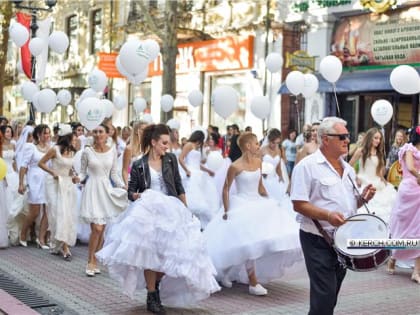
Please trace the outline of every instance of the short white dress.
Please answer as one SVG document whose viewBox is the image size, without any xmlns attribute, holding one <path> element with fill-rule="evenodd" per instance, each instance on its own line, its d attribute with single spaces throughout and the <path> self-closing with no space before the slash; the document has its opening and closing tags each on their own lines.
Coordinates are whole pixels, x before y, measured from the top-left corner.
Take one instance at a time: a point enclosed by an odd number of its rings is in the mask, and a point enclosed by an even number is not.
<svg viewBox="0 0 420 315">
<path fill-rule="evenodd" d="M 13 165 L 15 154 L 14 150 L 3 150 L 3 158 L 7 165 L 7 172 L 6 176 L 7 184 L 7 190 L 6 188 L 7 193 L 6 200 L 8 206 L 9 218 L 11 220 L 18 215 L 23 210 L 24 202 L 24 196 L 18 193 L 19 179 L 18 173 L 13 169 Z"/>
<path fill-rule="evenodd" d="M 108 269 L 111 278 L 116 279 L 122 287 L 124 293 L 132 297 L 136 289 L 142 290 L 147 286 L 144 277 L 144 270 L 148 269 L 165 273 L 160 285 L 160 294 L 163 305 L 180 306 L 193 304 L 200 300 L 207 298 L 211 293 L 221 290 L 214 277 L 216 272 L 207 253 L 199 222 L 184 205 L 179 199 L 165 194 L 165 188 L 161 173 L 150 167 L 151 187 L 142 193 L 140 198 L 134 202 L 119 216 L 106 233 L 104 248 L 95 255 Z"/>
<path fill-rule="evenodd" d="M 264 283 L 281 277 L 284 273 L 286 268 L 303 259 L 299 238 L 299 224 L 281 209 L 276 200 L 261 196 L 258 192 L 259 180 L 261 175 L 259 169 L 254 171 L 243 171 L 235 178 L 237 193 L 229 197 L 228 220 L 223 220 L 224 209 L 222 209 L 208 225 L 204 233 L 208 251 L 217 270 L 217 278 L 248 283 L 248 275 L 247 268 L 252 264 L 259 282 Z"/>
<path fill-rule="evenodd" d="M 81 219 L 86 223 L 91 223 L 103 225 L 108 223 L 119 214 L 119 208 L 115 206 L 121 202 L 114 197 L 109 193 L 112 188 L 111 179 L 119 187 L 125 187 L 122 179 L 118 176 L 117 161 L 117 156 L 116 149 L 113 147 L 107 151 L 102 153 L 94 151 L 92 147 L 86 145 L 81 157 L 81 170 L 80 177 L 82 182 L 88 176 L 82 195 L 80 214 Z"/>
<path fill-rule="evenodd" d="M 38 150 L 36 146 L 32 143 L 25 143 L 23 148 L 22 167 L 26 167 L 28 169 L 26 179 L 27 177 L 27 181 L 28 191 L 27 200 L 29 204 L 45 204 L 47 200 L 46 197 L 45 185 L 45 181 L 47 173 L 41 169 L 38 165 L 39 162 L 46 153 Z"/>
</svg>

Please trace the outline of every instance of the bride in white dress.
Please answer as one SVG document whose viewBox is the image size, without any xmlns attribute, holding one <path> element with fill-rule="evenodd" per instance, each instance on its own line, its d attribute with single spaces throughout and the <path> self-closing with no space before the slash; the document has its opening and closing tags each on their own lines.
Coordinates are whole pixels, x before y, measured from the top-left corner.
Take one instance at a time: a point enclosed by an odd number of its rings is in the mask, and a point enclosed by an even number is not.
<svg viewBox="0 0 420 315">
<path fill-rule="evenodd" d="M 278 129 L 272 128 L 267 135 L 267 142 L 261 149 L 262 161 L 272 166 L 266 175 L 263 171 L 263 184 L 270 198 L 277 200 L 282 208 L 287 209 L 289 214 L 294 218 L 296 217 L 296 213 L 294 212 L 292 203 L 288 194 L 290 181 L 287 170 L 286 164 L 282 158 L 282 154 L 280 146 L 281 142 L 281 134 Z"/>
<path fill-rule="evenodd" d="M 169 129 L 163 124 L 149 125 L 144 131 L 142 148 L 145 155 L 133 164 L 128 190 L 128 197 L 134 201 L 115 221 L 106 236 L 104 248 L 96 254 L 99 260 L 108 266 L 110 276 L 118 281 L 127 295 L 132 296 L 135 290 L 147 288 L 147 309 L 152 312 L 162 314 L 164 310 L 162 304 L 177 306 L 192 304 L 207 297 L 212 293 L 220 289 L 214 277 L 216 271 L 207 253 L 199 222 L 185 206 L 185 196 L 175 156 L 171 153 L 165 153 L 169 145 Z"/>
<path fill-rule="evenodd" d="M 13 130 L 11 126 L 1 126 L 0 131 L 3 138 L 3 158 L 7 166 L 6 183 L 7 183 L 5 200 L 4 201 L 7 206 L 8 212 L 8 218 L 7 216 L 8 226 L 9 240 L 12 245 L 19 245 L 19 233 L 24 219 L 24 215 L 22 212 L 24 204 L 24 197 L 18 193 L 19 179 L 16 167 L 15 158 L 15 146 L 13 143 Z"/>
<path fill-rule="evenodd" d="M 187 200 L 187 205 L 194 215 L 198 217 L 201 223 L 202 229 L 204 229 L 219 209 L 219 200 L 216 187 L 211 177 L 215 175 L 214 172 L 206 168 L 202 164 L 202 155 L 201 151 L 205 138 L 204 132 L 197 130 L 192 133 L 188 141 L 184 146 L 182 152 L 179 157 L 179 162 L 185 172 L 186 177 L 183 181 Z"/>
<path fill-rule="evenodd" d="M 389 223 L 390 215 L 397 193 L 392 185 L 384 179 L 385 163 L 385 159 L 383 155 L 384 149 L 383 137 L 381 131 L 376 128 L 372 128 L 367 131 L 361 148 L 357 149 L 349 163 L 353 166 L 358 162 L 359 163 L 358 167 L 357 180 L 361 190 L 370 183 L 376 188 L 376 193 L 373 199 L 371 199 L 368 205 L 370 212 L 373 212 L 387 223 Z M 364 206 L 358 209 L 358 213 L 366 213 L 367 211 Z"/>
<path fill-rule="evenodd" d="M 267 291 L 259 282 L 265 283 L 282 276 L 286 268 L 303 259 L 302 258 L 298 234 L 299 228 L 298 224 L 278 206 L 277 200 L 266 198 L 266 192 L 261 181 L 261 161 L 257 156 L 259 152 L 259 145 L 255 134 L 246 132 L 240 136 L 238 142 L 243 155 L 231 165 L 229 169 L 223 193 L 224 212 L 220 211 L 209 224 L 204 232 L 209 253 L 217 270 L 218 278 L 225 287 L 232 287 L 232 280 L 249 284 L 249 293 L 255 295 L 266 295 Z M 237 193 L 233 195 L 229 195 L 229 188 L 235 178 Z"/>
<path fill-rule="evenodd" d="M 69 246 L 75 246 L 77 235 L 77 217 L 74 209 L 77 199 L 76 190 L 74 184 L 78 183 L 79 179 L 74 172 L 73 166 L 75 151 L 74 146 L 76 143 L 76 137 L 73 133 L 70 125 L 59 124 L 58 137 L 56 145 L 47 152 L 39 162 L 39 166 L 52 176 L 47 177 L 46 182 L 47 206 L 49 210 L 49 229 L 51 233 L 50 240 L 53 253 L 61 253 L 65 260 L 70 261 L 72 257 Z"/>
</svg>

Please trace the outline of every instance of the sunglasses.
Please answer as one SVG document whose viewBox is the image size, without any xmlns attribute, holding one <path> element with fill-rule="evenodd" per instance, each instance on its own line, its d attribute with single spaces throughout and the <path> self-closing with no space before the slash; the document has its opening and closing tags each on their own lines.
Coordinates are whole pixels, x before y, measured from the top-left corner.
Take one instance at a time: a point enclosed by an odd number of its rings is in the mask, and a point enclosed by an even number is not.
<svg viewBox="0 0 420 315">
<path fill-rule="evenodd" d="M 340 141 L 343 141 L 347 139 L 350 139 L 350 134 L 325 134 L 328 136 L 338 137 Z"/>
</svg>

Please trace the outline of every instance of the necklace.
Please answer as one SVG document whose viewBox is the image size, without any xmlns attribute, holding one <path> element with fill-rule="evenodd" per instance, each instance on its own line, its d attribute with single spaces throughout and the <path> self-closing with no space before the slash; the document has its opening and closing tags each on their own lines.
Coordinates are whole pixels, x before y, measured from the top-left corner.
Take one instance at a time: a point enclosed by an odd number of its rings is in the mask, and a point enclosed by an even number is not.
<svg viewBox="0 0 420 315">
<path fill-rule="evenodd" d="M 42 146 L 39 144 L 37 144 L 37 147 L 39 151 L 44 153 L 48 151 L 49 147 L 49 146 L 45 144 L 46 145 Z"/>
</svg>

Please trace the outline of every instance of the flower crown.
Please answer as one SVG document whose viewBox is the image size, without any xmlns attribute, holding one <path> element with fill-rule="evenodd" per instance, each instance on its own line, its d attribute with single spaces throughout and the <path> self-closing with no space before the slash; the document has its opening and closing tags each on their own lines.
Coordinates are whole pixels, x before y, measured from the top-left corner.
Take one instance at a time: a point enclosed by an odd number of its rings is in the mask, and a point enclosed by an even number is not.
<svg viewBox="0 0 420 315">
<path fill-rule="evenodd" d="M 64 136 L 72 133 L 73 132 L 71 126 L 68 124 L 59 124 L 59 127 L 58 136 Z"/>
</svg>

